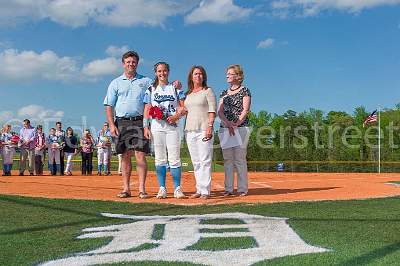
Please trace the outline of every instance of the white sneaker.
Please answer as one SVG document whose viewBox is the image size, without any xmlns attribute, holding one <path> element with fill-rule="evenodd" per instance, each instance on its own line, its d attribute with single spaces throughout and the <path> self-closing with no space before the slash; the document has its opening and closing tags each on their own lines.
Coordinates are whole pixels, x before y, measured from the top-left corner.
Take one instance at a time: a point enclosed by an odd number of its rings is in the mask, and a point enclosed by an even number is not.
<svg viewBox="0 0 400 266">
<path fill-rule="evenodd" d="M 156 198 L 161 199 L 163 199 L 167 197 L 167 193 L 165 187 L 160 187 L 157 195 Z"/>
<path fill-rule="evenodd" d="M 174 197 L 178 199 L 183 198 L 185 198 L 186 197 L 184 193 L 182 191 L 180 186 L 179 186 L 175 189 L 174 193 Z"/>
</svg>

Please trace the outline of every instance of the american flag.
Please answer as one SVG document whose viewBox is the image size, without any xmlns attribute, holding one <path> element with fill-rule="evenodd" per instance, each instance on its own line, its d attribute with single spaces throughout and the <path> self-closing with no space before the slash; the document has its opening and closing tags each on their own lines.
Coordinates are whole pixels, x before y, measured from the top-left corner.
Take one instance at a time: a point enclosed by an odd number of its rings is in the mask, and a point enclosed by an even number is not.
<svg viewBox="0 0 400 266">
<path fill-rule="evenodd" d="M 363 125 L 364 128 L 367 124 L 374 122 L 378 121 L 377 120 L 377 110 L 375 110 L 364 120 Z"/>
</svg>

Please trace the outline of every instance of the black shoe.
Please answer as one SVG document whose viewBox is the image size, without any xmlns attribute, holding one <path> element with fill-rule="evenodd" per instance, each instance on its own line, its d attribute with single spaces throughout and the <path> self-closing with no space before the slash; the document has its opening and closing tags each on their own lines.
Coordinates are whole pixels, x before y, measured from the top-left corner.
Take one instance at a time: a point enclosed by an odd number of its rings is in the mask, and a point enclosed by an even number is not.
<svg viewBox="0 0 400 266">
<path fill-rule="evenodd" d="M 19 176 L 24 176 L 24 174 L 25 173 L 21 172 L 20 171 Z"/>
<path fill-rule="evenodd" d="M 34 173 L 30 173 L 30 176 L 34 176 Z"/>
</svg>

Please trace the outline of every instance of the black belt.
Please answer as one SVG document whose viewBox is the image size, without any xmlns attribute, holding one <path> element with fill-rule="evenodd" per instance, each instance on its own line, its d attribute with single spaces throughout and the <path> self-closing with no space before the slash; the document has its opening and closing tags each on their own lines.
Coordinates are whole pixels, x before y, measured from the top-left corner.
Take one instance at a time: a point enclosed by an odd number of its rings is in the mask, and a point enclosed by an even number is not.
<svg viewBox="0 0 400 266">
<path fill-rule="evenodd" d="M 116 117 L 117 120 L 128 120 L 132 121 L 143 120 L 143 116 L 141 114 L 140 116 L 128 117 Z"/>
</svg>

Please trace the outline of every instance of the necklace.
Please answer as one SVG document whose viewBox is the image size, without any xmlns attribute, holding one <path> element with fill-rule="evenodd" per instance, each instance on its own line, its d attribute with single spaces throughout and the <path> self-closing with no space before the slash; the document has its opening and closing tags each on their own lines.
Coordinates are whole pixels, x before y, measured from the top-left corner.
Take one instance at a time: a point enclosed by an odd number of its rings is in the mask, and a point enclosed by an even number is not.
<svg viewBox="0 0 400 266">
<path fill-rule="evenodd" d="M 233 86 L 230 87 L 230 91 L 236 91 L 241 88 L 241 86 L 240 84 L 237 88 L 233 89 L 232 88 Z"/>
</svg>

